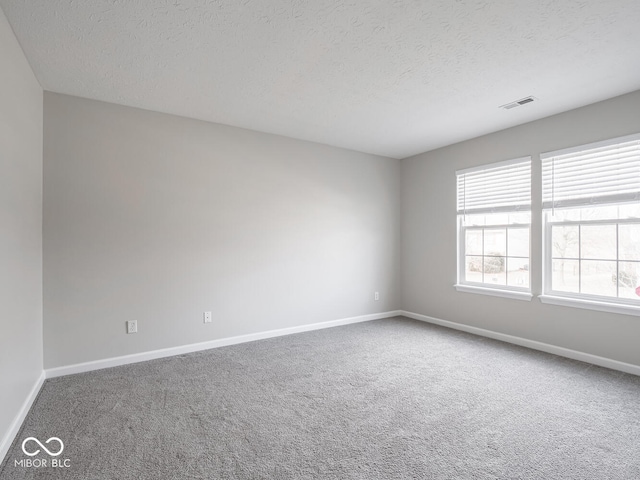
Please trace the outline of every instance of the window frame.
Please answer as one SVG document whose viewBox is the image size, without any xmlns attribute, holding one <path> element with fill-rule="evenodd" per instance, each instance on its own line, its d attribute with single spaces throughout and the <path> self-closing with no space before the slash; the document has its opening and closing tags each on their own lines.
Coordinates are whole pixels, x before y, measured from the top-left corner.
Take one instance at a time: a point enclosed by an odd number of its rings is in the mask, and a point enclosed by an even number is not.
<svg viewBox="0 0 640 480">
<path fill-rule="evenodd" d="M 477 213 L 463 209 L 462 214 L 458 205 L 456 213 L 457 236 L 456 240 L 457 258 L 457 275 L 455 287 L 458 292 L 474 293 L 530 301 L 533 297 L 531 280 L 532 218 L 531 197 L 532 175 L 532 156 L 524 156 L 508 160 L 491 163 L 456 171 L 456 197 L 458 204 L 460 199 L 459 182 L 459 176 L 465 174 L 528 162 L 529 166 L 528 174 L 529 196 L 528 208 L 525 210 L 519 207 L 497 207 L 493 211 Z M 481 230 L 484 238 L 484 229 L 504 229 L 506 238 L 504 259 L 507 263 L 509 257 L 508 244 L 509 228 L 528 228 L 528 257 L 512 256 L 510 258 L 527 258 L 528 287 L 521 287 L 470 281 L 466 279 L 466 230 Z M 524 212 L 529 212 L 529 223 L 510 223 L 490 225 L 465 225 L 464 220 L 467 215 L 499 213 L 506 214 L 515 214 Z M 482 257 L 484 262 L 486 255 L 483 245 Z M 508 273 L 506 273 L 505 284 L 508 280 Z"/>
<path fill-rule="evenodd" d="M 618 225 L 640 224 L 640 218 L 610 219 L 549 221 L 548 218 L 551 213 L 551 209 L 544 209 L 542 213 L 543 233 L 542 266 L 543 292 L 540 296 L 541 302 L 552 304 L 605 311 L 615 313 L 631 314 L 640 316 L 640 304 L 636 301 L 624 298 L 578 292 L 567 292 L 553 289 L 552 281 L 553 271 L 553 245 L 552 230 L 554 226 L 570 226 L 613 225 Z M 602 261 L 616 262 L 616 277 L 619 276 L 618 264 L 622 261 L 637 262 L 639 261 L 620 259 L 619 249 L 617 240 L 616 251 L 616 259 L 602 259 Z M 597 261 L 599 259 L 583 258 L 579 252 L 578 257 L 569 260 L 577 260 L 580 266 L 582 261 Z M 582 278 L 580 270 L 578 276 L 580 282 Z M 609 204 L 612 206 L 621 204 Z M 617 292 L 619 287 L 616 285 Z"/>
<path fill-rule="evenodd" d="M 554 158 L 573 154 L 587 158 L 589 150 L 611 147 L 608 150 L 614 150 L 626 142 L 640 142 L 640 133 L 638 133 L 544 153 L 540 155 L 541 167 L 543 171 L 541 184 L 542 194 L 542 260 L 542 293 L 539 297 L 542 303 L 604 311 L 613 313 L 640 316 L 640 300 L 619 297 L 619 263 L 627 261 L 636 263 L 640 260 L 620 259 L 618 226 L 628 224 L 640 224 L 640 218 L 624 218 L 565 220 L 553 221 L 551 217 L 555 209 L 581 209 L 593 207 L 619 206 L 640 201 L 640 192 L 632 190 L 621 194 L 606 188 L 607 193 L 603 194 L 596 190 L 592 190 L 594 197 L 589 198 L 582 195 L 555 200 L 554 190 L 556 185 L 553 175 L 555 164 L 551 163 L 550 168 L 544 162 L 554 162 Z M 553 289 L 553 241 L 552 234 L 554 226 L 589 226 L 593 225 L 616 225 L 616 259 L 602 259 L 602 261 L 616 261 L 616 297 L 578 292 L 567 292 Z M 570 260 L 578 260 L 579 270 L 578 274 L 579 284 L 578 290 L 582 289 L 582 275 L 581 266 L 583 261 L 598 260 L 582 257 L 582 253 L 578 249 L 578 257 Z M 612 160 L 605 158 L 612 153 L 603 153 L 601 160 L 603 167 Z M 551 179 L 545 176 L 545 167 L 551 169 Z"/>
</svg>

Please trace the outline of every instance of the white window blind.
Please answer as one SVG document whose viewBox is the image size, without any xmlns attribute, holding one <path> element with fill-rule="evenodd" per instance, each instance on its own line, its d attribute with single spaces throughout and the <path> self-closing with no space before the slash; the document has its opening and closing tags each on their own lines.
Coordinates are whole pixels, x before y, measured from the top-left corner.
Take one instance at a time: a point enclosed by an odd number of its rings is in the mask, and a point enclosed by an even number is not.
<svg viewBox="0 0 640 480">
<path fill-rule="evenodd" d="M 640 134 L 636 134 L 578 147 L 542 154 L 543 208 L 549 209 L 554 208 L 596 205 L 640 201 Z"/>
<path fill-rule="evenodd" d="M 457 171 L 457 214 L 476 214 L 506 212 L 527 211 L 531 210 L 531 156 L 518 159 L 495 163 L 478 167 Z"/>
</svg>

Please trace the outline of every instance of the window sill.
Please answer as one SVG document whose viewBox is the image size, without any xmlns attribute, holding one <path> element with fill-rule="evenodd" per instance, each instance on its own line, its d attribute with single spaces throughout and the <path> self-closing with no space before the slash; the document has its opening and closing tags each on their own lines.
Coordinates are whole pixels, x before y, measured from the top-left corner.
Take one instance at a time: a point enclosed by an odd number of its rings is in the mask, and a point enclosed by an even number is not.
<svg viewBox="0 0 640 480">
<path fill-rule="evenodd" d="M 493 288 L 489 288 L 476 286 L 456 284 L 454 286 L 457 291 L 461 292 L 494 296 L 527 301 L 531 301 L 533 296 L 531 293 Z"/>
<path fill-rule="evenodd" d="M 640 307 L 629 305 L 618 304 L 601 301 L 590 300 L 586 299 L 581 299 L 550 295 L 540 295 L 539 298 L 542 303 L 578 308 L 601 311 L 612 313 L 623 314 L 627 315 L 640 316 Z"/>
</svg>

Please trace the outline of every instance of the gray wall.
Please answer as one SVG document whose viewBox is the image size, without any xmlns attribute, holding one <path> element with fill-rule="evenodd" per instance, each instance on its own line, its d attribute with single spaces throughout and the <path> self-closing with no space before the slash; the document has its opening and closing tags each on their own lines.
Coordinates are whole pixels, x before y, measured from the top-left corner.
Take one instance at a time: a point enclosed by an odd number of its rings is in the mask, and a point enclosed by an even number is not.
<svg viewBox="0 0 640 480">
<path fill-rule="evenodd" d="M 45 96 L 44 205 L 44 355 L 47 368 L 227 337 L 399 309 L 400 161 L 282 137 L 46 92 Z M 139 321 L 139 334 L 125 335 L 125 320 Z M 213 324 L 203 324 L 202 312 L 213 311 Z M 381 301 L 374 301 L 374 291 L 380 291 Z"/>
<path fill-rule="evenodd" d="M 455 171 L 459 169 L 529 155 L 533 155 L 533 165 L 532 282 L 534 293 L 541 293 L 541 264 L 542 234 L 540 208 L 540 170 L 539 153 L 633 133 L 640 132 L 640 90 L 630 94 L 402 160 L 402 308 L 408 311 L 542 342 L 634 364 L 640 365 L 640 318 L 544 304 L 536 298 L 529 302 L 458 292 L 453 287 L 456 281 L 456 190 Z"/>
<path fill-rule="evenodd" d="M 0 383 L 0 443 L 42 371 L 42 140 L 43 94 L 2 11 L 0 10 Z"/>
</svg>

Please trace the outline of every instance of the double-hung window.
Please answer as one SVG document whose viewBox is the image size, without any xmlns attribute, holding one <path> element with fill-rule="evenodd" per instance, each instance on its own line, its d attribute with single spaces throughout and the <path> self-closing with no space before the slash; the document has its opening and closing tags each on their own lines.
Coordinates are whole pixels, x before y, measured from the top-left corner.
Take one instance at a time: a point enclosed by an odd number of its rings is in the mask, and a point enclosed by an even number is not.
<svg viewBox="0 0 640 480">
<path fill-rule="evenodd" d="M 541 155 L 542 164 L 544 241 L 543 290 L 542 301 L 622 313 L 640 314 L 640 135 L 633 135 Z"/>
<path fill-rule="evenodd" d="M 458 267 L 457 290 L 462 291 L 484 293 L 530 300 L 530 234 L 531 212 L 531 157 L 526 157 L 457 171 Z"/>
</svg>

